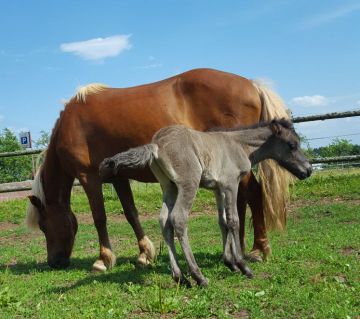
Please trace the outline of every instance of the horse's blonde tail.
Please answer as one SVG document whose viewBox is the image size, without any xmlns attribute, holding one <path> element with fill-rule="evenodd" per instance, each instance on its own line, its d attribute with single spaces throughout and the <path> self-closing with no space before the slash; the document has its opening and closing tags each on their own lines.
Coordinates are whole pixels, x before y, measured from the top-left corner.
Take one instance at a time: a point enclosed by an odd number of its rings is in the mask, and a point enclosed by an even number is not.
<svg viewBox="0 0 360 319">
<path fill-rule="evenodd" d="M 293 176 L 287 171 L 281 167 L 273 160 L 267 160 L 261 162 L 258 166 L 258 172 L 257 174 L 261 184 L 262 190 L 263 208 L 267 230 L 279 229 L 277 230 L 284 230 L 286 223 L 286 210 L 289 199 L 289 186 L 293 180 Z M 252 81 L 253 85 L 257 88 L 262 102 L 262 106 L 261 121 L 269 121 L 275 118 L 285 118 L 290 120 L 290 113 L 281 98 L 273 91 L 264 85 L 256 81 Z"/>
</svg>

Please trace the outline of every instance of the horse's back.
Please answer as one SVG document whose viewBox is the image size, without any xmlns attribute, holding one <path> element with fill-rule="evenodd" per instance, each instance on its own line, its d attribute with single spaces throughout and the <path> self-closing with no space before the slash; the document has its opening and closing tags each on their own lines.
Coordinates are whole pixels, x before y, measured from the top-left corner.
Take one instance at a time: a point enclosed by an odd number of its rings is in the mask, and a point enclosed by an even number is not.
<svg viewBox="0 0 360 319">
<path fill-rule="evenodd" d="M 128 88 L 104 88 L 99 92 L 87 95 L 84 101 L 73 98 L 66 106 L 61 116 L 58 128 L 58 142 L 56 146 L 58 150 L 59 156 L 67 156 L 65 160 L 71 159 L 76 167 L 96 167 L 105 158 L 127 149 L 148 143 L 156 131 L 163 127 L 176 124 L 182 124 L 203 131 L 215 126 L 231 127 L 241 124 L 250 124 L 258 121 L 261 113 L 261 102 L 256 89 L 249 80 L 233 74 L 209 69 L 197 69 L 154 83 Z"/>
</svg>

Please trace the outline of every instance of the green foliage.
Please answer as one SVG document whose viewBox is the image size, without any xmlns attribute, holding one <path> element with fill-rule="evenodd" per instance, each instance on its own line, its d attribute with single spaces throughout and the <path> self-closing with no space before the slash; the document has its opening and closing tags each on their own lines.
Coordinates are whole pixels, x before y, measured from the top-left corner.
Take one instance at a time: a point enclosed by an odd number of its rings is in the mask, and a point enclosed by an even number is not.
<svg viewBox="0 0 360 319">
<path fill-rule="evenodd" d="M 35 147 L 40 149 L 47 148 L 48 145 L 50 140 L 50 133 L 43 130 L 41 130 L 40 133 L 40 137 L 35 142 Z"/>
<path fill-rule="evenodd" d="M 317 148 L 313 150 L 315 156 L 318 157 L 335 157 L 339 156 L 356 155 L 360 154 L 360 146 L 355 144 L 352 144 L 349 140 L 336 138 L 327 146 Z"/>
<path fill-rule="evenodd" d="M 0 183 L 19 181 L 30 179 L 32 175 L 32 160 L 30 156 L 17 156 L 19 157 L 0 158 Z M 0 132 L 0 153 L 5 152 L 9 152 L 23 150 L 17 138 L 11 130 L 5 128 L 1 134 Z"/>
</svg>

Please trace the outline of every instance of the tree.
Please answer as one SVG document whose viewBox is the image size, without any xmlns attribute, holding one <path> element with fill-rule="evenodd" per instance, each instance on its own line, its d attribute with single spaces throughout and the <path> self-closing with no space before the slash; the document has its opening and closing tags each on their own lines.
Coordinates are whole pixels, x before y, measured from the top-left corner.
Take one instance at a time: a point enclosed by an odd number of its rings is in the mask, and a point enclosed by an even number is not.
<svg viewBox="0 0 360 319">
<path fill-rule="evenodd" d="M 17 181 L 21 181 L 29 179 L 32 177 L 32 160 L 30 156 L 16 156 L 18 157 L 0 158 L 0 183 L 12 182 Z M 1 134 L 0 132 L 0 153 L 16 151 L 23 150 L 17 138 L 11 130 L 5 128 Z"/>
<path fill-rule="evenodd" d="M 360 154 L 360 146 L 358 145 L 352 144 L 349 140 L 336 138 L 327 146 L 314 149 L 314 152 L 316 156 L 321 157 L 335 157 L 340 156 L 355 155 Z"/>
<path fill-rule="evenodd" d="M 40 137 L 35 142 L 35 147 L 38 148 L 47 148 L 48 145 L 50 140 L 50 133 L 43 130 L 41 130 L 40 133 Z"/>
<path fill-rule="evenodd" d="M 314 152 L 310 145 L 309 141 L 306 137 L 306 136 L 300 133 L 298 135 L 300 139 L 301 147 L 301 148 L 306 156 L 309 158 L 315 157 L 314 156 Z"/>
</svg>

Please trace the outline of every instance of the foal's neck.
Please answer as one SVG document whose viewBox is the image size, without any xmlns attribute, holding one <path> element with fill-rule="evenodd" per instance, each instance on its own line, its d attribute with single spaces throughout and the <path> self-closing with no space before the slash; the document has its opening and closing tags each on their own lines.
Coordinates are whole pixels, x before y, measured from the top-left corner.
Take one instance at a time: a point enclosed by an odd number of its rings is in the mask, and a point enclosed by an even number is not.
<svg viewBox="0 0 360 319">
<path fill-rule="evenodd" d="M 269 127 L 261 127 L 254 129 L 250 129 L 237 132 L 238 142 L 240 143 L 251 162 L 252 166 L 267 158 L 267 154 L 265 154 L 259 150 L 269 138 L 273 133 Z"/>
</svg>

